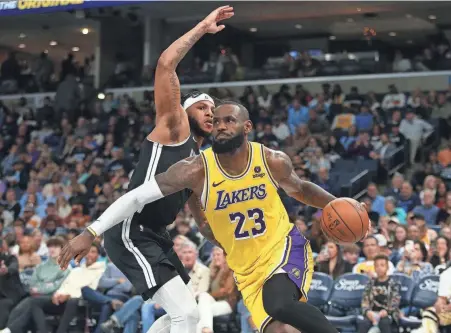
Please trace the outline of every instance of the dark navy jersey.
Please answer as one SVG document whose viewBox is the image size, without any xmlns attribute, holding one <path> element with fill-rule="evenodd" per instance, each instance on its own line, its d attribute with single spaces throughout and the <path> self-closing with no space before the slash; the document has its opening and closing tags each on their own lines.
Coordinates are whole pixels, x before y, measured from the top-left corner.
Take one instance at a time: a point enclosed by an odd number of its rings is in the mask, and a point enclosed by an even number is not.
<svg viewBox="0 0 451 333">
<path fill-rule="evenodd" d="M 142 144 L 139 159 L 129 183 L 128 192 L 148 181 L 153 177 L 168 170 L 169 167 L 183 159 L 192 156 L 199 155 L 199 150 L 197 144 L 192 135 L 185 141 L 175 145 L 164 145 L 150 141 L 146 138 Z M 173 222 L 180 211 L 184 206 L 192 192 L 186 189 L 146 205 L 138 212 L 134 214 L 131 222 L 156 231 L 160 230 Z"/>
</svg>

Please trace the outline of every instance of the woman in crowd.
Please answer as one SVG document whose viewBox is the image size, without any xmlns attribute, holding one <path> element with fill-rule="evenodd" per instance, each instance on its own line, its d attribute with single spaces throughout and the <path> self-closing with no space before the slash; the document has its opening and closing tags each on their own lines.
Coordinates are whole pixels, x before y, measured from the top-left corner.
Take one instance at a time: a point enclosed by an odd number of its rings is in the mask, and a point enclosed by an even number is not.
<svg viewBox="0 0 451 333">
<path fill-rule="evenodd" d="M 451 220 L 450 222 L 449 218 L 451 215 L 451 192 L 447 192 L 446 194 L 445 201 L 444 205 L 441 208 L 437 215 L 436 222 L 437 224 L 444 225 L 442 224 L 450 225 Z"/>
<path fill-rule="evenodd" d="M 352 272 L 352 265 L 344 260 L 342 252 L 340 246 L 332 242 L 327 242 L 320 253 L 316 258 L 317 262 L 317 267 L 316 271 L 324 273 L 331 275 L 334 279 L 345 273 Z"/>
<path fill-rule="evenodd" d="M 397 264 L 396 271 L 399 273 L 403 273 L 412 277 L 416 282 L 424 276 L 429 274 L 433 274 L 433 269 L 432 265 L 428 262 L 426 262 L 428 256 L 428 252 L 423 242 L 419 241 L 415 241 L 412 249 L 405 249 L 403 259 Z"/>
<path fill-rule="evenodd" d="M 392 252 L 390 256 L 390 260 L 396 265 L 402 258 L 404 253 L 404 249 L 407 238 L 407 230 L 406 226 L 401 225 L 397 225 L 395 229 L 395 236 L 392 245 Z"/>
<path fill-rule="evenodd" d="M 200 293 L 198 297 L 199 315 L 200 313 L 199 326 L 199 332 L 206 333 L 213 333 L 213 317 L 230 314 L 235 310 L 238 298 L 238 294 L 236 288 L 233 273 L 226 263 L 224 252 L 220 247 L 214 247 L 212 254 L 212 262 L 210 265 L 211 278 L 210 287 L 210 291 L 207 293 Z"/>
<path fill-rule="evenodd" d="M 449 260 L 450 245 L 450 241 L 446 238 L 442 236 L 440 236 L 436 239 L 435 244 L 435 252 L 430 259 L 430 264 L 435 268 L 436 266 L 446 264 Z"/>
</svg>

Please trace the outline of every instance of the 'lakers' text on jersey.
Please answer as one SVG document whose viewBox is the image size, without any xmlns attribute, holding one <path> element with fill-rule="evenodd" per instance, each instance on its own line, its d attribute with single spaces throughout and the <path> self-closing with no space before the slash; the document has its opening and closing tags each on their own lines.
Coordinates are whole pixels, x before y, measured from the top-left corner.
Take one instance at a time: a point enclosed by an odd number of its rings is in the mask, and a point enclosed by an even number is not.
<svg viewBox="0 0 451 333">
<path fill-rule="evenodd" d="M 202 201 L 207 218 L 216 238 L 224 248 L 227 253 L 227 259 L 231 269 L 238 273 L 245 273 L 252 268 L 257 260 L 263 261 L 272 254 L 271 250 L 276 244 L 284 242 L 293 225 L 289 222 L 287 213 L 277 192 L 278 187 L 267 166 L 263 146 L 257 143 L 249 143 L 249 154 L 248 165 L 241 175 L 229 175 L 221 166 L 217 157 L 210 148 L 202 153 L 205 166 L 205 185 L 202 197 Z"/>
</svg>

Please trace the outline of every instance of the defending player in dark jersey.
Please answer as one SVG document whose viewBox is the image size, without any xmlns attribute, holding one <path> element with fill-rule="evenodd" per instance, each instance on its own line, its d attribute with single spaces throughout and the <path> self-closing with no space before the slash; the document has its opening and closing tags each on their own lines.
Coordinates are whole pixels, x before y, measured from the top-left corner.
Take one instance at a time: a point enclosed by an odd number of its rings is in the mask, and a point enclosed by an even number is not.
<svg viewBox="0 0 451 333">
<path fill-rule="evenodd" d="M 105 233 L 105 247 L 110 258 L 132 283 L 145 300 L 151 298 L 165 309 L 171 319 L 171 333 L 191 333 L 195 331 L 198 319 L 197 304 L 187 285 L 189 278 L 182 264 L 172 249 L 172 242 L 166 230 L 166 226 L 173 222 L 177 214 L 191 195 L 186 189 L 158 201 L 145 206 L 110 229 L 99 223 L 95 222 L 65 247 L 64 253 L 78 262 L 86 255 L 86 251 L 78 251 L 76 244 L 90 245 L 96 236 Z M 218 22 L 234 16 L 233 7 L 225 6 L 215 10 L 194 28 L 176 41 L 163 52 L 158 62 L 155 81 L 156 127 L 142 144 L 139 161 L 130 182 L 129 191 L 144 184 L 180 160 L 197 154 L 203 138 L 212 131 L 212 113 L 215 103 L 209 95 L 201 93 L 191 93 L 181 102 L 180 84 L 176 72 L 177 65 L 196 42 L 206 33 L 214 34 L 224 29 L 223 25 L 217 25 Z M 194 203 L 198 201 L 194 197 L 188 201 L 199 222 L 206 218 L 199 218 L 200 211 Z M 200 229 L 206 238 L 215 241 L 208 226 L 205 222 Z M 60 257 L 59 263 L 63 269 L 67 268 L 68 262 L 66 257 Z"/>
</svg>

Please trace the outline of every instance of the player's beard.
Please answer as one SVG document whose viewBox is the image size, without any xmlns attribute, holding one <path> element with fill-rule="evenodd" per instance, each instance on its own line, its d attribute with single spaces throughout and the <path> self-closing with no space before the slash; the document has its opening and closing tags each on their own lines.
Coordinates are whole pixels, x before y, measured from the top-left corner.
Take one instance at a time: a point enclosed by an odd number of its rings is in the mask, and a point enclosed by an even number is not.
<svg viewBox="0 0 451 333">
<path fill-rule="evenodd" d="M 191 131 L 194 135 L 198 137 L 205 138 L 209 136 L 210 134 L 202 129 L 200 126 L 198 121 L 192 117 L 188 115 L 189 122 Z"/>
<path fill-rule="evenodd" d="M 234 152 L 236 150 L 240 147 L 241 147 L 245 139 L 245 135 L 244 132 L 242 132 L 229 139 L 218 141 L 217 140 L 213 138 L 212 143 L 212 150 L 217 154 L 221 154 Z"/>
</svg>

